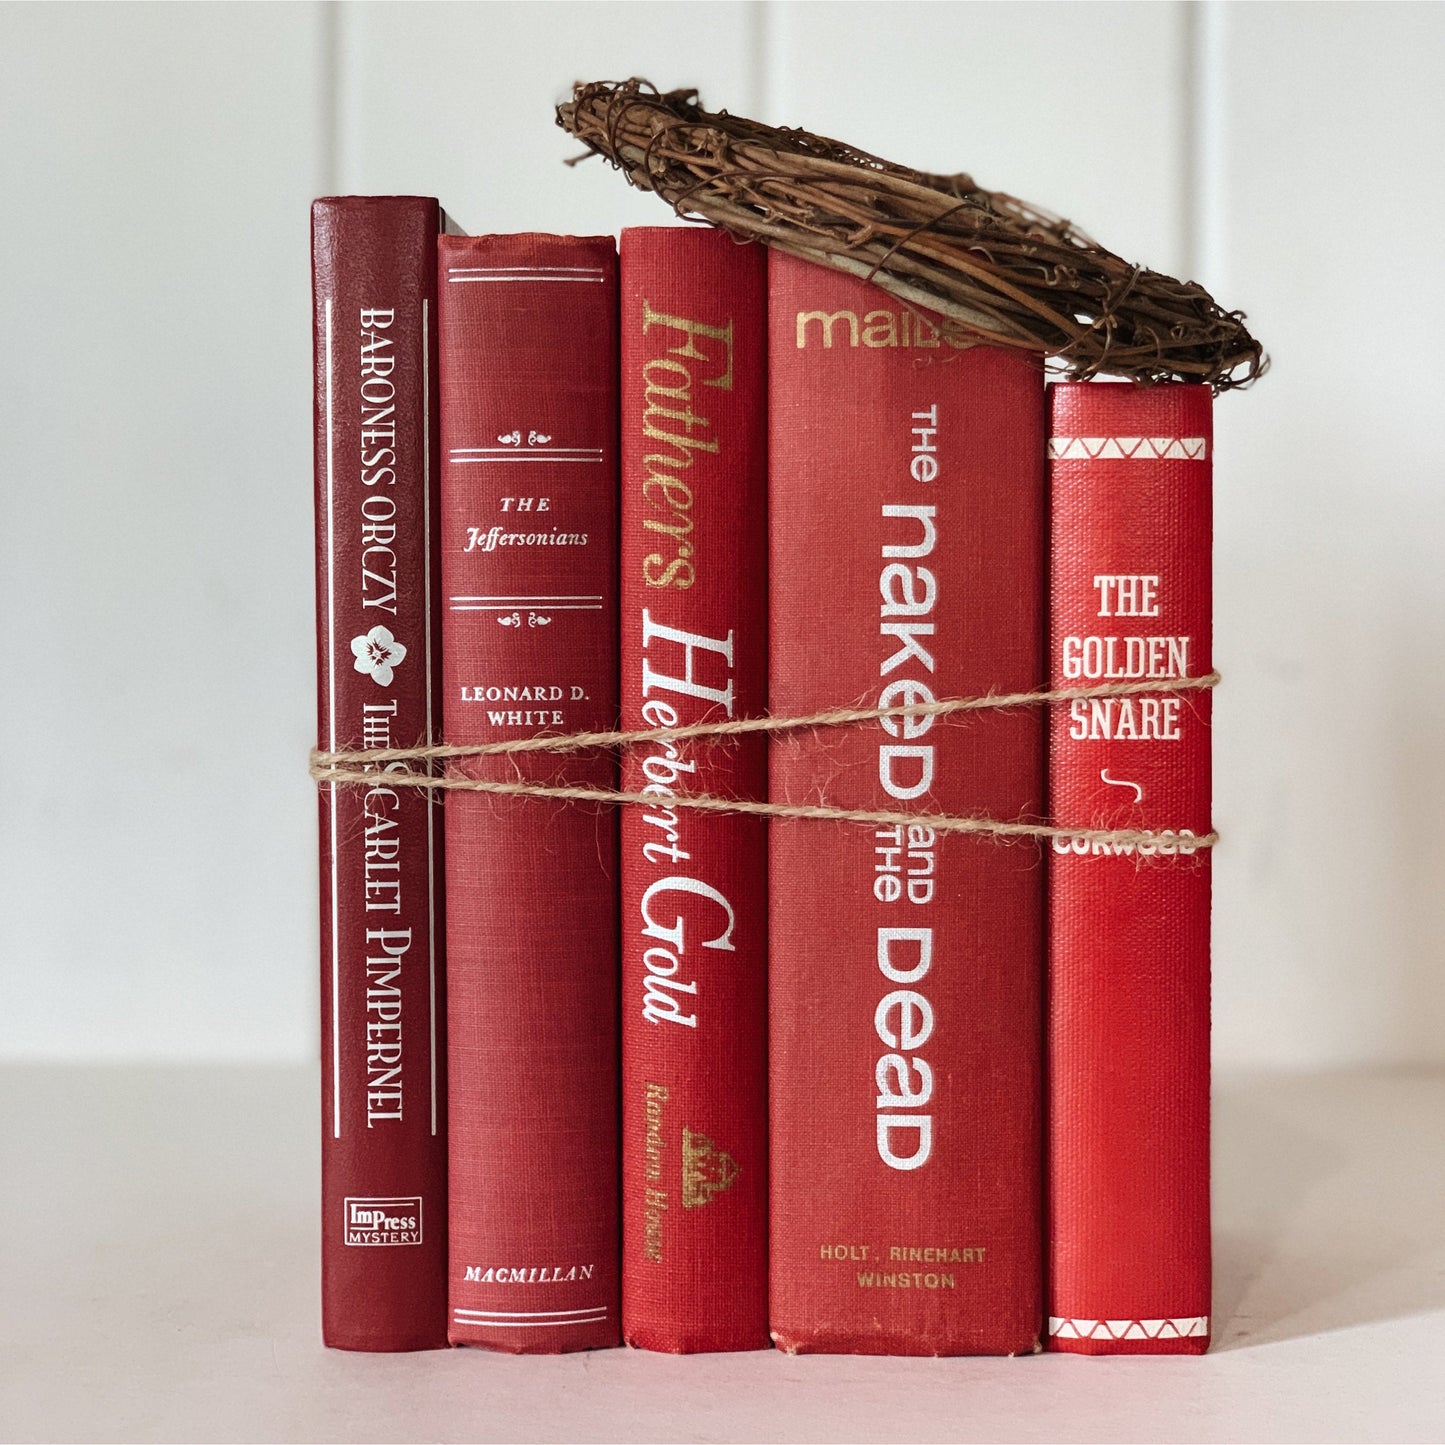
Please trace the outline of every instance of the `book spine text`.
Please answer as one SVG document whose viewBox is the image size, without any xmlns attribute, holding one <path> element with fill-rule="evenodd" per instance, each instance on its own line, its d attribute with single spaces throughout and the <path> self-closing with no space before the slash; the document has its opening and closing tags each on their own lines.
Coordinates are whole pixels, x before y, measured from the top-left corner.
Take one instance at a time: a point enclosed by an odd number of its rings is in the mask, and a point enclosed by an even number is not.
<svg viewBox="0 0 1445 1445">
<path fill-rule="evenodd" d="M 1210 851 L 1191 842 L 1210 831 L 1210 692 L 1164 692 L 1083 698 L 1055 707 L 1051 726 L 1050 779 L 1055 822 L 1082 830 L 1149 830 L 1161 836 L 1145 845 L 1063 836 L 1051 843 L 1048 1161 L 1050 1172 L 1048 1341 L 1050 1349 L 1081 1353 L 1200 1353 L 1210 1334 L 1209 1085 Z M 1052 509 L 1051 686 L 1090 688 L 1206 675 L 1211 670 L 1211 396 L 1207 386 L 1062 383 L 1050 388 Z"/>
<path fill-rule="evenodd" d="M 708 739 L 639 745 L 623 758 L 623 790 L 649 794 L 651 806 L 626 808 L 622 818 L 623 1328 L 629 1344 L 676 1352 L 748 1349 L 767 1346 L 766 941 L 767 827 L 765 819 L 691 812 L 671 801 L 681 792 L 758 799 L 766 797 L 766 742 L 754 735 L 730 742 Z M 766 252 L 713 230 L 671 227 L 625 230 L 622 239 L 622 723 L 633 730 L 760 716 L 766 708 Z"/>
<path fill-rule="evenodd" d="M 549 1353 L 619 1344 L 617 826 L 615 808 L 546 798 L 452 790 L 447 802 L 451 1230 L 449 1328 L 451 1342 L 519 1353 Z M 617 726 L 617 270 L 612 239 L 523 235 L 441 239 L 442 538 L 444 719 L 449 743 L 477 744 Z M 453 778 L 604 788 L 616 786 L 615 761 L 605 750 L 465 758 L 448 764 Z"/>
<path fill-rule="evenodd" d="M 923 822 L 888 827 L 773 819 L 770 870 L 771 1330 L 785 1350 L 936 1355 L 1033 1351 L 1041 1332 L 1041 1004 L 1044 898 L 1038 848 L 940 832 Z M 1043 682 L 1045 526 L 1042 379 L 1035 364 L 999 349 L 957 347 L 926 317 L 854 279 L 774 253 L 770 258 L 770 710 L 781 717 L 843 706 L 903 707 L 964 694 L 1037 689 Z M 1044 718 L 1027 709 L 970 714 L 966 723 L 919 716 L 775 736 L 770 752 L 770 795 L 775 801 L 1009 819 L 1043 815 Z"/>
<path fill-rule="evenodd" d="M 425 790 L 389 787 L 385 768 L 377 767 L 370 785 L 325 785 L 320 791 L 322 1070 L 322 1321 L 327 1345 L 358 1350 L 403 1350 L 445 1346 L 446 1102 L 443 1060 L 442 846 L 440 808 Z M 318 200 L 313 208 L 318 739 L 322 750 L 404 747 L 433 742 L 440 698 L 434 538 L 436 459 L 435 333 L 437 202 L 431 199 L 346 197 Z"/>
</svg>

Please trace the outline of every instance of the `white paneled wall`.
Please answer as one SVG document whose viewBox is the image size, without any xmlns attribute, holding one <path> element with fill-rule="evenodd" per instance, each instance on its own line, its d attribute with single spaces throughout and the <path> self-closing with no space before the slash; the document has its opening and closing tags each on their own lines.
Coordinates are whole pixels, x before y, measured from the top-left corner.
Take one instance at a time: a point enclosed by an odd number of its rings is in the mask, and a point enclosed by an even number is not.
<svg viewBox="0 0 1445 1445">
<path fill-rule="evenodd" d="M 15 1056 L 299 1056 L 313 1048 L 312 868 L 304 768 L 313 673 L 307 615 L 310 559 L 307 202 L 326 182 L 325 35 L 317 7 L 0 6 L 0 602 L 5 637 L 0 728 L 9 775 L 0 797 L 0 1054 Z"/>
<path fill-rule="evenodd" d="M 1445 325 L 1445 196 L 1439 183 L 1445 147 L 1445 6 L 1263 4 L 1219 7 L 1207 16 L 1210 136 L 1202 281 L 1247 310 L 1274 357 L 1274 371 L 1250 394 L 1224 398 L 1217 408 L 1217 653 L 1230 679 L 1218 699 L 1216 814 L 1233 843 L 1219 857 L 1216 945 L 1218 1037 L 1223 1055 L 1242 1059 L 1440 1061 L 1445 1055 L 1445 528 L 1438 356 Z"/>
<path fill-rule="evenodd" d="M 1188 6 L 1174 3 L 1112 4 L 1041 3 L 1031 4 L 834 4 L 786 0 L 770 10 L 768 121 L 810 128 L 894 160 L 939 173 L 967 172 L 986 188 L 1007 191 L 1069 217 L 1106 245 L 1148 265 L 1171 271 L 1186 264 L 1185 220 L 1191 168 L 1184 163 L 1188 115 Z"/>
<path fill-rule="evenodd" d="M 315 1045 L 313 804 L 303 766 L 312 725 L 308 199 L 333 190 L 437 193 L 465 229 L 608 231 L 669 216 L 596 161 L 568 170 L 575 146 L 551 121 L 572 80 L 644 74 L 665 86 L 697 84 L 706 103 L 822 131 L 923 168 L 958 171 L 1066 213 L 1117 251 L 1163 269 L 1190 271 L 1249 315 L 1276 359 L 1271 377 L 1218 405 L 1218 656 L 1228 682 L 1217 703 L 1217 1054 L 1224 1065 L 1445 1062 L 1445 842 L 1436 821 L 1445 811 L 1445 497 L 1429 383 L 1433 341 L 1445 332 L 1439 156 L 1445 152 L 1445 9 L 1438 5 L 760 3 L 0 7 L 0 469 L 5 787 L 0 798 L 0 1057 L 308 1057 Z"/>
<path fill-rule="evenodd" d="M 462 228 L 471 233 L 534 230 L 604 234 L 634 224 L 664 224 L 672 215 L 655 198 L 632 190 L 599 159 L 569 169 L 564 163 L 583 149 L 555 124 L 554 107 L 570 95 L 573 80 L 646 76 L 665 88 L 692 84 L 746 115 L 757 102 L 756 62 L 762 7 L 744 3 L 569 3 L 552 4 L 441 4 L 365 5 L 339 11 L 339 188 L 359 192 L 414 191 L 437 195 Z"/>
</svg>

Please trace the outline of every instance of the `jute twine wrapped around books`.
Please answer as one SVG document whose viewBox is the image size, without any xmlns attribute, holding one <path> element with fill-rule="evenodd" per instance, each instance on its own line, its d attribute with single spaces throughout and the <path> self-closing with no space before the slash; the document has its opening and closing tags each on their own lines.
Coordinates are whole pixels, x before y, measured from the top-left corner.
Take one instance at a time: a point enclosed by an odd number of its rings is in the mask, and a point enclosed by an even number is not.
<svg viewBox="0 0 1445 1445">
<path fill-rule="evenodd" d="M 1208 384 L 1217 392 L 1248 385 L 1266 370 L 1269 361 L 1236 312 L 1226 312 L 1203 287 L 1126 262 L 1059 217 L 1003 193 L 983 190 L 966 175 L 941 176 L 915 171 L 802 129 L 780 129 L 700 107 L 695 90 L 661 91 L 641 78 L 577 84 L 571 101 L 558 107 L 557 123 L 618 168 L 632 185 L 655 192 L 680 215 L 700 219 L 735 235 L 864 278 L 909 306 L 928 309 L 956 344 L 992 344 L 1033 353 L 1067 376 L 1083 380 L 1108 371 L 1147 384 L 1173 380 Z M 569 803 L 658 806 L 654 793 L 440 774 L 431 769 L 449 760 L 583 751 L 846 726 L 909 716 L 945 717 L 971 711 L 1065 704 L 1076 700 L 1211 689 L 1220 679 L 1213 671 L 1205 676 L 1113 683 L 1092 687 L 960 698 L 893 708 L 835 708 L 801 717 L 763 717 L 660 729 L 541 735 L 475 746 L 449 744 L 401 749 L 312 752 L 311 773 L 319 784 L 373 784 L 384 767 L 387 786 L 531 796 Z M 942 833 L 984 835 L 998 840 L 1065 838 L 1147 850 L 1179 839 L 1168 830 L 1078 828 L 1031 821 L 668 794 L 665 805 L 700 811 L 890 826 L 922 824 Z M 1215 846 L 1217 833 L 1189 838 L 1189 851 Z"/>
<path fill-rule="evenodd" d="M 941 718 L 968 712 L 1064 704 L 1081 699 L 1211 690 L 1220 681 L 1217 671 L 1203 676 L 1115 683 L 1092 687 L 959 698 L 886 708 L 837 708 L 802 716 L 750 718 L 657 729 L 538 735 L 478 745 L 447 744 L 399 749 L 312 751 L 310 775 L 320 784 L 376 784 L 379 768 L 386 768 L 385 785 L 535 797 L 569 803 L 679 807 L 704 812 L 744 814 L 774 818 L 828 820 L 884 827 L 922 825 L 941 833 L 987 835 L 997 840 L 1064 838 L 1145 849 L 1180 841 L 1172 832 L 1143 829 L 1108 830 L 1058 826 L 1040 822 L 902 811 L 842 808 L 825 804 L 786 803 L 678 793 L 665 795 L 512 779 L 500 780 L 437 774 L 426 769 L 449 760 L 512 756 L 529 753 L 569 753 L 694 740 L 725 741 L 751 735 L 856 725 L 888 718 L 923 717 Z M 1188 839 L 1189 851 L 1213 847 L 1219 836 L 1213 831 Z M 418 770 L 395 765 L 420 764 Z"/>
</svg>

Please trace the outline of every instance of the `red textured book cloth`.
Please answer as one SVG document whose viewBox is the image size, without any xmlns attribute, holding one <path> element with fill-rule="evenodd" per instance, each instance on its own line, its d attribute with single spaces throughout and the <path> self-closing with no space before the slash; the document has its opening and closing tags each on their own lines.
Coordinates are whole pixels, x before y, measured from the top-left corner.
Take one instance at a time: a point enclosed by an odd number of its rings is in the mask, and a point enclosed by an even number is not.
<svg viewBox="0 0 1445 1445">
<path fill-rule="evenodd" d="M 446 1101 L 443 1063 L 442 850 L 440 811 L 422 790 L 389 788 L 380 769 L 373 786 L 324 786 L 320 791 L 322 1034 L 322 1322 L 327 1345 L 360 1350 L 440 1348 L 446 1344 Z M 434 543 L 436 460 L 435 332 L 437 201 L 418 197 L 342 197 L 318 200 L 312 208 L 319 746 L 325 750 L 406 747 L 431 741 L 440 714 L 436 561 Z"/>
<path fill-rule="evenodd" d="M 773 819 L 771 847 L 771 1332 L 784 1350 L 890 1354 L 1020 1353 L 1035 1350 L 1042 1326 L 1041 1059 L 1044 887 L 1038 846 L 903 827 Z M 954 349 L 924 318 L 865 283 L 773 253 L 770 298 L 770 709 L 782 717 L 840 706 L 905 706 L 953 696 L 1040 688 L 1045 672 L 1044 394 L 1038 366 L 995 348 Z M 1038 710 L 1022 709 L 946 721 L 920 717 L 776 736 L 770 754 L 771 798 L 874 810 L 1040 818 L 1044 804 L 1045 723 Z"/>
<path fill-rule="evenodd" d="M 1210 853 L 1186 841 L 1210 831 L 1210 693 L 1195 691 L 1078 700 L 1055 708 L 1051 737 L 1051 806 L 1060 825 L 1096 830 L 1151 830 L 1172 836 L 1144 847 L 1058 837 L 1051 847 L 1049 1050 L 1049 1347 L 1077 1353 L 1200 1353 L 1208 1347 L 1211 1285 L 1209 1190 L 1209 987 Z M 1207 674 L 1211 667 L 1211 394 L 1206 386 L 1061 383 L 1050 388 L 1052 508 L 1051 686 L 1074 688 Z"/>
<path fill-rule="evenodd" d="M 546 1353 L 619 1344 L 617 822 L 615 809 L 553 799 L 451 791 L 446 805 L 450 1116 L 450 1340 L 512 1352 Z M 532 235 L 441 238 L 440 250 L 444 723 L 449 742 L 467 744 L 615 728 L 617 720 L 617 271 L 613 239 Z M 530 753 L 449 763 L 451 772 L 497 781 L 612 788 L 617 770 L 610 754 Z"/>
<path fill-rule="evenodd" d="M 623 1333 L 631 1345 L 677 1353 L 767 1347 L 766 945 L 767 820 L 692 812 L 671 805 L 672 794 L 694 792 L 762 800 L 766 797 L 766 741 L 759 733 L 732 743 L 703 740 L 640 745 L 623 758 L 623 789 L 655 796 L 655 806 L 627 808 L 622 815 Z M 767 707 L 766 251 L 709 228 L 631 228 L 622 235 L 622 724 L 627 728 L 669 727 L 761 715 Z"/>
</svg>

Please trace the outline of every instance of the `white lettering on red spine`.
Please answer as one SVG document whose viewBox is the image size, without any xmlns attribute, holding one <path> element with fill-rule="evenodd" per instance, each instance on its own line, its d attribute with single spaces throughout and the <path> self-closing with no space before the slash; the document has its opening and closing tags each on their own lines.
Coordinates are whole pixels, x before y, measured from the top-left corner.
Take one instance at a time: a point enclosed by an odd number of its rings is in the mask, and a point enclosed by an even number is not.
<svg viewBox="0 0 1445 1445">
<path fill-rule="evenodd" d="M 891 1051 L 879 1057 L 875 1067 L 877 1122 L 877 1147 L 880 1158 L 891 1168 L 906 1171 L 920 1167 L 930 1156 L 932 1140 L 932 1115 L 897 1111 L 922 1109 L 932 1099 L 933 1073 L 928 1061 L 907 1052 L 923 1047 L 933 1032 L 934 1014 L 928 999 L 921 992 L 908 988 L 892 990 L 881 999 L 874 1014 L 875 1032 Z M 877 963 L 880 971 L 889 981 L 914 983 L 922 979 L 932 966 L 933 932 L 931 928 L 879 928 L 877 932 Z M 905 1142 L 913 1144 L 910 1152 L 900 1152 Z M 916 945 L 916 954 L 908 955 L 907 946 Z M 902 1135 L 895 1149 L 895 1135 Z"/>
<path fill-rule="evenodd" d="M 1059 669 L 1065 681 L 1096 682 L 1188 678 L 1192 638 L 1186 635 L 1145 635 L 1068 635 L 1060 643 Z M 1124 696 L 1072 700 L 1069 709 L 1069 738 L 1073 741 L 1179 742 L 1181 735 L 1181 699 L 1177 697 Z M 1096 574 L 1091 581 L 1098 598 L 1096 612 L 1098 617 L 1159 618 L 1161 614 L 1161 574 Z"/>
<path fill-rule="evenodd" d="M 939 587 L 936 571 L 924 564 L 938 544 L 937 506 L 933 504 L 889 503 L 881 508 L 886 527 L 879 578 L 879 630 L 885 649 L 878 673 L 886 681 L 879 694 L 879 707 L 912 707 L 934 702 L 932 686 L 909 673 L 936 673 L 933 642 Z M 933 1035 L 935 1018 L 931 1002 L 923 992 L 907 986 L 886 992 L 875 1009 L 873 1028 L 887 1050 L 876 1062 L 876 1149 L 888 1168 L 907 1172 L 924 1166 L 933 1151 L 933 1117 L 926 1109 L 933 1095 L 934 1077 L 931 1065 L 917 1053 Z M 871 890 L 877 902 L 927 907 L 935 897 L 936 836 L 926 824 L 902 824 L 876 830 Z M 910 803 L 925 797 L 934 785 L 936 760 L 934 743 L 921 741 L 933 728 L 931 715 L 907 715 L 879 720 L 887 740 L 879 743 L 878 772 L 881 789 L 890 799 Z M 933 928 L 927 925 L 877 928 L 876 955 L 879 970 L 890 983 L 916 984 L 928 974 L 933 958 Z M 939 475 L 937 404 L 911 414 L 908 478 L 915 483 L 930 485 Z"/>
<path fill-rule="evenodd" d="M 592 1279 L 595 1271 L 595 1264 L 583 1264 L 543 1266 L 494 1266 L 466 1265 L 462 1268 L 464 1282 L 489 1283 L 540 1284 Z"/>
<path fill-rule="evenodd" d="M 688 934 L 678 900 L 671 900 L 671 921 L 657 916 L 669 894 L 700 898 L 712 906 L 713 921 L 702 926 L 707 935 L 699 947 L 734 952 L 732 937 L 736 917 L 732 904 L 717 888 L 702 880 L 678 873 L 655 880 L 644 892 L 639 907 L 642 937 L 651 941 L 642 954 L 645 973 L 641 1010 L 644 1021 L 697 1028 L 699 981 L 681 975 L 688 952 Z M 645 655 L 659 643 L 682 649 L 680 659 L 670 660 L 665 670 L 655 667 L 647 654 L 642 659 L 643 720 L 649 727 L 677 727 L 680 715 L 673 704 L 647 694 L 663 691 L 720 706 L 728 717 L 733 716 L 733 632 L 719 639 L 658 624 L 644 608 L 642 615 L 642 644 Z M 669 740 L 655 744 L 640 766 L 647 781 L 640 791 L 664 800 L 676 796 L 676 784 L 685 775 L 695 773 L 697 765 L 678 742 Z M 642 854 L 649 863 L 688 861 L 690 855 L 681 847 L 678 809 L 665 805 L 642 814 L 643 822 L 663 835 L 643 842 Z M 717 687 L 718 677 L 702 670 L 721 668 L 724 684 Z"/>
<path fill-rule="evenodd" d="M 670 1021 L 696 1028 L 696 1015 L 684 1016 L 677 993 L 697 994 L 698 982 L 677 982 L 674 977 L 687 950 L 687 936 L 681 912 L 675 911 L 672 924 L 665 924 L 653 916 L 651 909 L 655 898 L 660 894 L 677 893 L 704 898 L 719 908 L 726 923 L 720 922 L 720 931 L 701 943 L 701 948 L 734 951 L 732 935 L 736 920 L 733 908 L 725 896 L 710 884 L 689 877 L 672 876 L 653 882 L 645 892 L 640 904 L 644 936 L 660 940 L 666 947 L 648 949 L 644 956 L 647 969 L 643 1015 L 649 1022 Z"/>
<path fill-rule="evenodd" d="M 400 1122 L 403 1116 L 402 1047 L 402 966 L 412 942 L 412 929 L 367 929 L 367 979 L 365 1019 L 367 1074 L 367 1110 L 368 1128 L 379 1122 Z"/>
<path fill-rule="evenodd" d="M 1145 633 L 1129 635 L 1067 635 L 1060 640 L 1059 669 L 1065 681 L 1082 683 L 1189 678 L 1191 636 Z M 1069 705 L 1068 738 L 1076 742 L 1180 742 L 1185 711 L 1180 696 L 1128 696 L 1073 699 Z M 1092 589 L 1097 595 L 1097 617 L 1159 619 L 1163 614 L 1163 575 L 1102 573 L 1092 576 Z M 1193 832 L 1166 830 L 1149 842 L 1115 843 L 1078 836 L 1054 837 L 1051 846 L 1056 855 L 1077 857 L 1189 855 L 1196 851 Z M 1106 782 L 1136 789 L 1136 802 L 1143 800 L 1144 788 L 1138 783 L 1108 776 L 1107 766 L 1100 773 Z"/>
<path fill-rule="evenodd" d="M 1190 638 L 1186 636 L 1092 636 L 1066 636 L 1061 643 L 1061 665 L 1064 678 L 1070 680 L 1133 680 L 1187 676 Z"/>
<path fill-rule="evenodd" d="M 688 695 L 722 707 L 729 718 L 733 715 L 734 696 L 731 669 L 733 665 L 733 634 L 730 630 L 725 639 L 714 639 L 701 634 L 684 631 L 654 622 L 648 611 L 643 609 L 642 647 L 646 653 L 653 641 L 661 640 L 681 646 L 683 650 L 682 678 L 673 677 L 654 669 L 648 657 L 642 659 L 642 688 L 644 696 L 655 690 L 671 691 Z M 697 679 L 694 653 L 698 650 L 710 651 L 722 657 L 728 670 L 726 685 L 721 688 L 708 686 Z"/>
<path fill-rule="evenodd" d="M 419 1245 L 423 1239 L 423 1199 L 419 1196 L 389 1198 L 351 1197 L 344 1198 L 344 1241 L 347 1246 L 376 1247 Z"/>
<path fill-rule="evenodd" d="M 360 308 L 360 480 L 365 489 L 394 486 L 397 478 L 396 384 L 393 378 L 396 356 L 392 337 L 388 334 L 395 321 L 394 308 Z M 397 554 L 392 545 L 396 536 L 394 503 L 378 506 L 370 492 L 362 500 L 361 605 L 397 615 Z"/>
<path fill-rule="evenodd" d="M 377 929 L 366 932 L 364 1040 L 366 1063 L 366 1109 L 368 1129 L 383 1122 L 401 1122 L 403 1114 L 402 964 L 413 940 L 411 928 Z M 366 913 L 385 913 L 399 918 L 402 912 L 402 866 L 399 792 L 385 782 L 387 772 L 406 767 L 398 761 L 380 769 L 368 764 L 365 771 L 376 773 L 376 780 L 363 793 L 362 892 Z M 395 698 L 386 701 L 363 703 L 362 742 L 363 748 L 390 748 L 391 726 L 399 707 Z"/>
<path fill-rule="evenodd" d="M 1130 842 L 1124 841 L 1113 842 L 1086 836 L 1057 836 L 1052 839 L 1053 852 L 1061 856 L 1097 857 L 1116 856 L 1191 856 L 1198 850 L 1195 841 L 1197 834 L 1188 829 L 1166 829 L 1158 832 L 1151 841 Z"/>
</svg>

